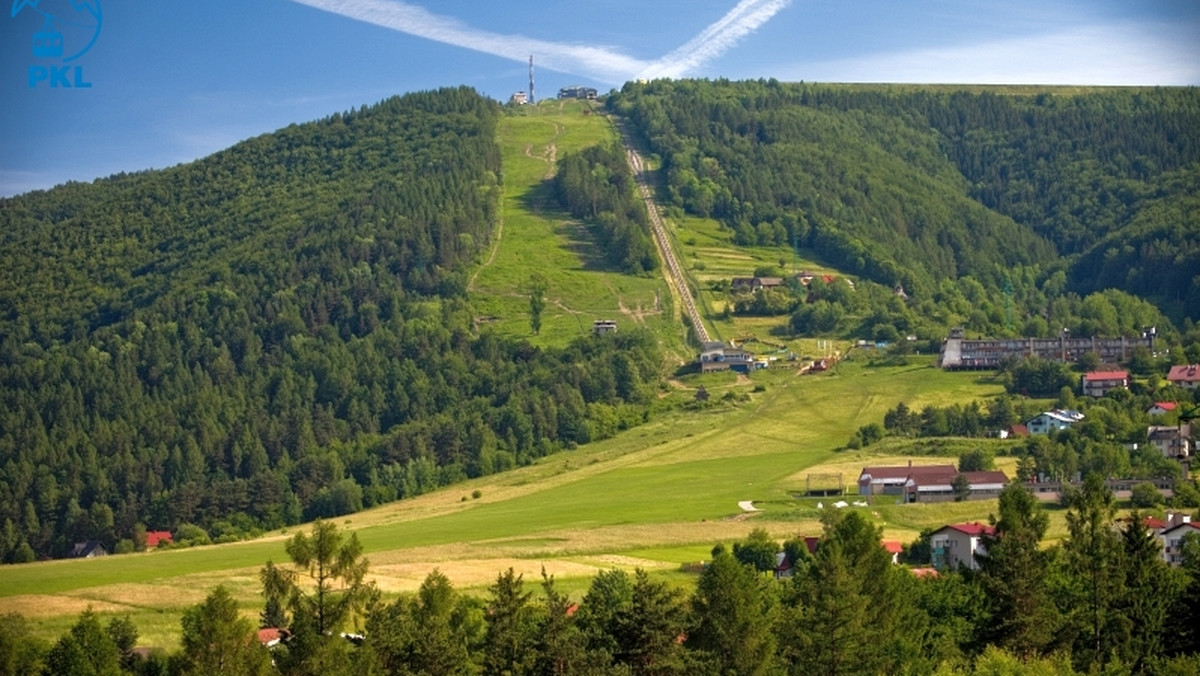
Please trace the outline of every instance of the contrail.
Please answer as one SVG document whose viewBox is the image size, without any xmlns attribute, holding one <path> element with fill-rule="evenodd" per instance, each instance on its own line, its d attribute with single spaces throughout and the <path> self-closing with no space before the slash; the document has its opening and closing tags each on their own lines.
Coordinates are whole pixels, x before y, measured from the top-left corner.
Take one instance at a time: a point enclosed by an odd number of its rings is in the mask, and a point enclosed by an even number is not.
<svg viewBox="0 0 1200 676">
<path fill-rule="evenodd" d="M 515 35 L 504 35 L 470 27 L 453 18 L 436 15 L 420 7 L 396 0 L 292 0 L 298 3 L 361 21 L 450 45 L 466 48 L 517 61 L 525 61 L 530 54 L 537 54 L 541 67 L 559 71 L 585 74 L 604 82 L 619 83 L 650 66 L 647 62 L 635 59 L 605 48 L 552 42 Z"/>
<path fill-rule="evenodd" d="M 638 78 L 678 77 L 699 67 L 704 63 L 721 55 L 747 35 L 761 26 L 790 4 L 791 0 L 742 0 L 723 17 L 686 43 L 652 64 L 646 69 L 638 74 Z"/>
<path fill-rule="evenodd" d="M 553 42 L 517 35 L 506 35 L 473 28 L 453 18 L 434 14 L 421 7 L 398 0 L 292 0 L 298 3 L 357 20 L 443 43 L 474 50 L 524 63 L 529 54 L 537 54 L 541 66 L 555 71 L 576 73 L 604 82 L 619 84 L 629 79 L 648 77 L 678 77 L 721 55 L 788 5 L 791 0 L 742 0 L 723 17 L 694 38 L 661 59 L 650 62 L 627 56 L 609 48 Z"/>
</svg>

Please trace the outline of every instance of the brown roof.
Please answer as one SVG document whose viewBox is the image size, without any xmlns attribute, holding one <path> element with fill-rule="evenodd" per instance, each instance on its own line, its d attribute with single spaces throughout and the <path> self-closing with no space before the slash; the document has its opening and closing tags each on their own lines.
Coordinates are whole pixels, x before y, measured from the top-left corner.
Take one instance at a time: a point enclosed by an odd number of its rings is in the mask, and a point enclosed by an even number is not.
<svg viewBox="0 0 1200 676">
<path fill-rule="evenodd" d="M 886 466 L 864 467 L 860 476 L 869 475 L 874 479 L 905 479 L 911 477 L 919 481 L 943 477 L 948 474 L 950 479 L 958 473 L 956 468 L 950 464 L 934 465 Z"/>
<path fill-rule="evenodd" d="M 1167 380 L 1173 382 L 1181 382 L 1200 383 L 1200 365 L 1193 364 L 1181 365 L 1172 366 L 1167 376 Z"/>
<path fill-rule="evenodd" d="M 1097 381 L 1120 380 L 1124 380 L 1128 379 L 1128 371 L 1096 371 L 1087 373 L 1083 376 L 1085 381 Z"/>
<path fill-rule="evenodd" d="M 1007 483 L 1010 478 L 1002 471 L 996 470 L 994 471 L 986 471 L 966 472 L 964 473 L 971 484 L 990 483 Z"/>
</svg>

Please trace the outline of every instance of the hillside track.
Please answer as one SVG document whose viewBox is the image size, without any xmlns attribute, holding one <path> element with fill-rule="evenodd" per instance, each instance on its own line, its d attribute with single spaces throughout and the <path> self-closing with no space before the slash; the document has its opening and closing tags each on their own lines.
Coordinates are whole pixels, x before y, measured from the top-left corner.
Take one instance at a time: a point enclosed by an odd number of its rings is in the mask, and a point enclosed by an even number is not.
<svg viewBox="0 0 1200 676">
<path fill-rule="evenodd" d="M 634 174 L 637 185 L 649 215 L 653 237 L 665 270 L 668 282 L 673 285 L 682 300 L 697 339 L 702 343 L 710 342 L 711 338 L 697 308 L 696 303 L 664 226 L 660 211 L 655 201 L 647 179 L 644 161 L 635 148 L 631 136 L 622 121 L 618 121 L 617 126 L 620 132 L 629 165 Z"/>
</svg>

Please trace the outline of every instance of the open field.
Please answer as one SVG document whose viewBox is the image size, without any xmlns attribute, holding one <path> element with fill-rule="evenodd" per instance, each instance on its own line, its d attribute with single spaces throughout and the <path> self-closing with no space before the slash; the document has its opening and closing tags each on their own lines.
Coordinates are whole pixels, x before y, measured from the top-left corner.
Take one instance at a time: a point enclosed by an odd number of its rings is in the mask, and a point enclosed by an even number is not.
<svg viewBox="0 0 1200 676">
<path fill-rule="evenodd" d="M 372 563 L 372 575 L 387 593 L 415 589 L 428 572 L 438 567 L 460 587 L 482 591 L 509 565 L 535 582 L 542 567 L 563 581 L 564 590 L 583 591 L 591 574 L 608 567 L 642 567 L 671 579 L 687 580 L 678 570 L 681 563 L 703 559 L 714 543 L 743 537 L 757 525 L 782 538 L 820 529 L 813 500 L 797 500 L 792 494 L 807 467 L 844 468 L 848 473 L 869 457 L 861 452 L 837 452 L 857 426 L 882 419 L 883 412 L 902 400 L 915 408 L 997 394 L 999 387 L 972 374 L 946 373 L 932 367 L 928 359 L 907 367 L 872 368 L 853 362 L 841 364 L 836 372 L 802 377 L 784 369 L 756 373 L 750 383 L 729 373 L 703 376 L 714 392 L 764 387 L 746 402 L 693 411 L 673 410 L 615 438 L 551 456 L 534 465 L 337 520 L 357 533 Z M 248 614 L 258 609 L 256 572 L 266 560 L 284 561 L 283 536 L 277 533 L 255 541 L 226 545 L 4 567 L 0 595 L 0 612 L 22 611 L 49 637 L 61 632 L 89 602 L 100 614 L 130 613 L 148 645 L 173 645 L 177 640 L 179 612 L 217 584 L 228 584 Z M 953 505 L 873 507 L 872 516 L 892 539 L 911 540 L 924 525 L 952 518 L 986 518 L 994 502 Z M 666 398 L 690 399 L 693 377 Z M 747 516 L 736 503 L 751 499 L 762 511 Z"/>
</svg>

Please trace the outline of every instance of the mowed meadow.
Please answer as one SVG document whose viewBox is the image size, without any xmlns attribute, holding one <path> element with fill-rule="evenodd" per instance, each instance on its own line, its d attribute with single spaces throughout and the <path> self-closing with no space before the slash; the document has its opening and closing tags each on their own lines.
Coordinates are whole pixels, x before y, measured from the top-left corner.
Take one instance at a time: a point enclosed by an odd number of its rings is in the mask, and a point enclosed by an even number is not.
<svg viewBox="0 0 1200 676">
<path fill-rule="evenodd" d="M 943 373 L 929 356 L 911 358 L 908 365 L 874 367 L 860 350 L 829 372 L 805 376 L 784 365 L 746 377 L 732 374 L 676 375 L 674 369 L 695 350 L 685 344 L 686 331 L 661 273 L 637 278 L 604 269 L 584 225 L 570 220 L 556 205 L 547 182 L 556 156 L 617 138 L 610 122 L 583 103 L 547 102 L 501 122 L 505 196 L 502 231 L 470 281 L 471 297 L 482 329 L 527 338 L 539 345 L 559 345 L 590 329 L 594 319 L 616 319 L 623 330 L 642 326 L 658 335 L 668 360 L 653 417 L 613 438 L 549 456 L 532 465 L 338 519 L 338 525 L 357 534 L 371 562 L 370 576 L 387 595 L 414 590 L 431 570 L 440 569 L 457 587 L 483 593 L 499 572 L 512 567 L 533 584 L 543 569 L 578 597 L 593 574 L 608 567 L 643 568 L 687 586 L 695 578 L 680 565 L 707 558 L 711 546 L 743 537 L 760 526 L 780 538 L 820 532 L 818 499 L 799 498 L 807 472 L 839 472 L 851 488 L 862 465 L 904 461 L 886 450 L 839 451 L 859 426 L 881 421 L 885 412 L 902 401 L 912 408 L 968 401 L 999 394 L 1002 386 L 976 373 Z M 7 566 L 0 570 L 0 613 L 19 612 L 30 618 L 45 639 L 62 634 L 89 605 L 102 616 L 129 615 L 141 631 L 140 645 L 177 646 L 180 613 L 220 583 L 229 587 L 248 616 L 257 617 L 261 604 L 257 572 L 267 560 L 286 561 L 284 531 L 246 542 L 108 557 Z M 864 509 L 889 539 L 913 540 L 923 527 L 948 521 L 986 518 L 996 504 L 987 502 L 927 506 L 873 505 Z M 547 278 L 547 304 L 540 336 L 529 330 L 527 281 L 534 270 Z M 718 233 L 705 230 L 696 242 L 711 263 L 720 258 Z M 711 393 L 706 407 L 691 404 L 700 384 Z M 674 222 L 675 237 L 687 241 L 689 222 Z M 741 501 L 753 501 L 759 512 L 742 511 Z"/>
</svg>

